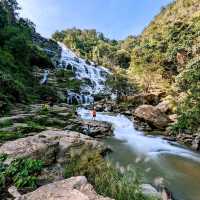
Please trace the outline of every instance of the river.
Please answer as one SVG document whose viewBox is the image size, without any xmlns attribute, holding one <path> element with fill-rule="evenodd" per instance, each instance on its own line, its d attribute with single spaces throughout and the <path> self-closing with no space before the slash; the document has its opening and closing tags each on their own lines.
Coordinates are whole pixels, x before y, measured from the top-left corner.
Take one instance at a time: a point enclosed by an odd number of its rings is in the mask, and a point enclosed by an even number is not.
<svg viewBox="0 0 200 200">
<path fill-rule="evenodd" d="M 104 140 L 104 142 L 112 148 L 113 152 L 109 157 L 113 162 L 125 167 L 129 165 L 133 165 L 142 176 L 145 183 L 152 183 L 158 178 L 162 177 L 164 180 L 164 182 L 172 193 L 176 200 L 200 200 L 200 155 L 174 142 L 170 142 L 165 140 L 158 136 L 148 136 L 143 133 L 136 130 L 133 123 L 130 119 L 125 116 L 120 114 L 116 115 L 109 113 L 97 113 L 97 117 L 96 120 L 101 121 L 105 121 L 113 124 L 114 136 L 110 138 Z M 90 111 L 80 108 L 82 109 L 77 110 L 83 119 L 91 119 Z"/>
</svg>

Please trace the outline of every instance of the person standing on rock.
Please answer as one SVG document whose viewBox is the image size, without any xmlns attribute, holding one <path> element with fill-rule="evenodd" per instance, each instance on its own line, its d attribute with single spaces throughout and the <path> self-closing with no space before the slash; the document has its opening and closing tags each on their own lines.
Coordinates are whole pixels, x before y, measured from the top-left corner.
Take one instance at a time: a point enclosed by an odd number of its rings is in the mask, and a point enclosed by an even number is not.
<svg viewBox="0 0 200 200">
<path fill-rule="evenodd" d="M 92 117 L 94 121 L 96 117 L 96 107 L 93 107 L 92 113 Z"/>
</svg>

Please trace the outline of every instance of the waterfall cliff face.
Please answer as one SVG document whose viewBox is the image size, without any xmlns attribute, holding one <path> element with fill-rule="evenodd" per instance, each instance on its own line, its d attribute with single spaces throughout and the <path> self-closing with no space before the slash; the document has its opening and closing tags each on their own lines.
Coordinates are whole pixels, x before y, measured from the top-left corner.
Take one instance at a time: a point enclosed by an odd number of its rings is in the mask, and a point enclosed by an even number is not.
<svg viewBox="0 0 200 200">
<path fill-rule="evenodd" d="M 93 96 L 98 94 L 101 93 L 106 93 L 106 91 L 105 82 L 107 77 L 110 72 L 109 70 L 101 66 L 96 66 L 93 62 L 89 62 L 77 56 L 69 49 L 62 43 L 59 43 L 60 46 L 62 50 L 61 55 L 60 63 L 59 67 L 62 68 L 73 71 L 76 79 L 84 81 L 84 83 L 81 87 L 81 94 L 77 94 L 72 91 L 68 91 L 68 103 L 70 103 L 71 104 L 74 100 L 78 103 L 92 103 L 94 100 Z"/>
</svg>

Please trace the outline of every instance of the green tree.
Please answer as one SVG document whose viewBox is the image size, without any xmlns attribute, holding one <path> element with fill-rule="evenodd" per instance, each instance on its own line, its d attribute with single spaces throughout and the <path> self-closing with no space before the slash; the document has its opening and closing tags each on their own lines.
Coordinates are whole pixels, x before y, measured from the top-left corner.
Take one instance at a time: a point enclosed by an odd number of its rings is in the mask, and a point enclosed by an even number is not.
<svg viewBox="0 0 200 200">
<path fill-rule="evenodd" d="M 178 116 L 178 121 L 173 127 L 175 131 L 177 131 L 181 132 L 185 130 L 189 130 L 194 133 L 200 128 L 200 60 L 199 58 L 195 58 L 189 62 L 185 69 L 181 72 L 177 78 L 177 85 L 179 89 L 179 93 L 180 92 L 184 94 L 184 98 L 183 98 L 181 103 L 178 108 L 178 112 L 179 118 Z"/>
<path fill-rule="evenodd" d="M 18 7 L 17 1 L 13 0 L 2 0 L 0 3 L 0 68 L 0 103 L 0 107 L 0 114 L 1 114 L 8 110 L 12 104 L 19 103 L 24 103 L 29 101 L 32 97 L 32 95 L 38 95 L 37 92 L 38 82 L 33 76 L 33 65 L 36 64 L 39 66 L 43 63 L 51 64 L 46 54 L 37 48 L 33 43 L 32 39 L 32 35 L 35 31 L 35 25 L 30 21 L 26 19 L 19 18 L 17 15 Z"/>
<path fill-rule="evenodd" d="M 131 82 L 128 78 L 127 71 L 119 68 L 115 70 L 111 76 L 109 76 L 106 82 L 107 87 L 111 89 L 111 91 L 117 95 L 117 99 L 120 99 L 120 97 L 126 95 L 124 96 L 129 95 L 133 93 L 137 90 L 137 86 Z"/>
<path fill-rule="evenodd" d="M 128 68 L 130 63 L 130 58 L 131 60 L 130 54 L 132 46 L 134 46 L 136 38 L 129 36 L 126 41 L 126 42 L 121 41 L 119 42 L 115 40 L 111 40 L 107 38 L 101 33 L 97 32 L 94 28 L 89 30 L 87 29 L 83 30 L 75 28 L 71 28 L 73 29 L 68 29 L 64 31 L 58 32 L 58 31 L 53 34 L 53 38 L 58 41 L 63 42 L 66 46 L 74 51 L 80 56 L 88 60 L 91 60 L 100 65 L 103 65 L 109 67 L 114 67 L 118 66 L 124 68 Z"/>
</svg>

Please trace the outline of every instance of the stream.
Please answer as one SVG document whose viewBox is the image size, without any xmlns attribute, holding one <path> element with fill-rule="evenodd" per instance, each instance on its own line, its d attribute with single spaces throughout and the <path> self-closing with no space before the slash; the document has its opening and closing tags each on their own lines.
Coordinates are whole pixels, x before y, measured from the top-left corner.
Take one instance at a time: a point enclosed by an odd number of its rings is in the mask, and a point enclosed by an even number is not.
<svg viewBox="0 0 200 200">
<path fill-rule="evenodd" d="M 174 142 L 167 141 L 158 136 L 147 136 L 143 133 L 136 130 L 132 121 L 122 114 L 115 115 L 111 113 L 97 113 L 96 120 L 112 123 L 114 130 L 114 136 L 104 140 L 105 144 L 109 145 L 114 152 L 108 157 L 112 162 L 117 163 L 121 166 L 127 167 L 129 165 L 134 165 L 139 173 L 143 175 L 145 183 L 153 183 L 158 178 L 162 177 L 168 189 L 172 192 L 175 199 L 178 200 L 200 200 L 200 155 Z M 91 119 L 90 111 L 81 108 L 77 110 L 82 119 Z"/>
</svg>

